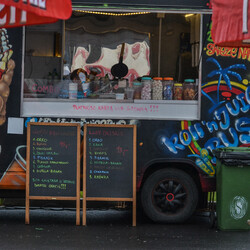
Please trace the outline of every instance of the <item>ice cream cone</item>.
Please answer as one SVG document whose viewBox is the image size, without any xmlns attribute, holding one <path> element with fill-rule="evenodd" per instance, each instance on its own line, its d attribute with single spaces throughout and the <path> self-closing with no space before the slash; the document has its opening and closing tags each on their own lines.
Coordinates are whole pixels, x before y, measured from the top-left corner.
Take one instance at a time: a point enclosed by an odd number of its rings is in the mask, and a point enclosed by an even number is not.
<svg viewBox="0 0 250 250">
<path fill-rule="evenodd" d="M 10 91 L 9 87 L 12 81 L 13 75 L 14 74 L 15 62 L 11 59 L 10 59 L 13 54 L 12 46 L 9 43 L 8 39 L 7 30 L 5 29 L 0 29 L 0 126 L 4 124 L 6 120 L 6 102 L 7 102 Z"/>
</svg>

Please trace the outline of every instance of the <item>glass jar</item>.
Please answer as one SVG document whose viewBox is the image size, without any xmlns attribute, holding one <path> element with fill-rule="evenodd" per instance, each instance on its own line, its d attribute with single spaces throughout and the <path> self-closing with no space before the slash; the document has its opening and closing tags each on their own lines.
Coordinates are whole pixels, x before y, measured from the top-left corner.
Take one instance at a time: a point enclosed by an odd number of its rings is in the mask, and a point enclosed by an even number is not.
<svg viewBox="0 0 250 250">
<path fill-rule="evenodd" d="M 151 77 L 142 77 L 142 83 L 143 85 L 141 93 L 141 99 L 146 100 L 151 100 L 152 81 Z"/>
<path fill-rule="evenodd" d="M 128 87 L 124 89 L 126 90 L 125 91 L 126 99 L 131 100 L 133 100 L 134 96 L 134 88 Z"/>
<path fill-rule="evenodd" d="M 162 78 L 160 77 L 154 77 L 153 80 L 152 98 L 154 100 L 162 100 L 162 90 L 163 92 Z"/>
<path fill-rule="evenodd" d="M 183 91 L 183 99 L 186 100 L 194 100 L 195 98 L 195 84 L 193 79 L 186 79 L 184 80 Z"/>
<path fill-rule="evenodd" d="M 133 82 L 134 95 L 134 99 L 141 99 L 141 95 L 142 83 L 140 82 L 134 81 L 136 82 Z"/>
<path fill-rule="evenodd" d="M 172 77 L 164 77 L 163 86 L 163 99 L 166 100 L 172 100 L 173 98 L 173 86 L 174 82 Z"/>
<path fill-rule="evenodd" d="M 199 79 L 195 79 L 195 100 L 198 100 L 198 96 L 199 86 Z"/>
<path fill-rule="evenodd" d="M 176 100 L 182 100 L 182 96 L 183 92 L 182 94 L 183 90 L 183 86 L 182 83 L 175 83 L 174 86 L 174 94 L 173 99 Z"/>
</svg>

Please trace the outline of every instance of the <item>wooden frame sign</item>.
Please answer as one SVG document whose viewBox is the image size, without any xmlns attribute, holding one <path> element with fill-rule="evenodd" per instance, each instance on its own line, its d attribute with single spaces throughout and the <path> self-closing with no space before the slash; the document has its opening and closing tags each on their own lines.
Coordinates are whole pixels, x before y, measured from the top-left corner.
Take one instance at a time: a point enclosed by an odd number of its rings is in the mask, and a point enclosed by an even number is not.
<svg viewBox="0 0 250 250">
<path fill-rule="evenodd" d="M 83 211 L 82 224 L 86 226 L 86 201 L 131 201 L 133 204 L 133 212 L 132 225 L 136 226 L 136 125 L 103 125 L 89 124 L 84 126 L 84 151 L 83 174 Z"/>
<path fill-rule="evenodd" d="M 30 204 L 30 200 L 76 200 L 76 225 L 80 225 L 80 124 L 66 123 L 62 124 L 54 123 L 41 123 L 29 122 L 27 130 L 27 158 L 26 181 L 26 202 L 25 223 L 30 224 L 30 216 L 29 212 Z"/>
</svg>

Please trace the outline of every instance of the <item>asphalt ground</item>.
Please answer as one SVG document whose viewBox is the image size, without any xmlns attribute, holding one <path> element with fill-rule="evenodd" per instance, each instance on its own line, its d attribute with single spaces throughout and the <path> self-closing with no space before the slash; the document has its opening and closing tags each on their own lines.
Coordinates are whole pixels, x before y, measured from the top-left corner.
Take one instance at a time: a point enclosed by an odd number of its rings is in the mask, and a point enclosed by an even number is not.
<svg viewBox="0 0 250 250">
<path fill-rule="evenodd" d="M 172 225 L 160 224 L 156 224 L 147 219 L 142 213 L 137 213 L 137 226 L 132 228 L 132 216 L 131 209 L 121 209 L 114 208 L 100 209 L 92 208 L 87 210 L 87 226 L 75 226 L 76 213 L 74 208 L 45 208 L 31 207 L 30 212 L 30 224 L 25 226 L 25 207 L 21 206 L 2 206 L 0 209 L 0 249 L 228 249 L 250 249 L 250 231 L 220 231 L 216 227 L 212 228 L 209 218 L 209 212 L 200 212 L 195 214 L 190 220 L 183 224 Z"/>
</svg>

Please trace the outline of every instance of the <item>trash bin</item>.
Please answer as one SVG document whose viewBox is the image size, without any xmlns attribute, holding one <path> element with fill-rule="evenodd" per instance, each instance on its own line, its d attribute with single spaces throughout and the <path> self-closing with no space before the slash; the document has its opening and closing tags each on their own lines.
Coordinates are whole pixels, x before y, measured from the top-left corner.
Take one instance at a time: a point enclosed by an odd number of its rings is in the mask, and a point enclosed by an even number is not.
<svg viewBox="0 0 250 250">
<path fill-rule="evenodd" d="M 216 202 L 217 225 L 220 230 L 250 230 L 250 148 L 238 147 L 228 147 L 226 148 L 221 148 L 214 151 L 214 153 L 217 159 L 216 170 L 217 201 Z"/>
</svg>

